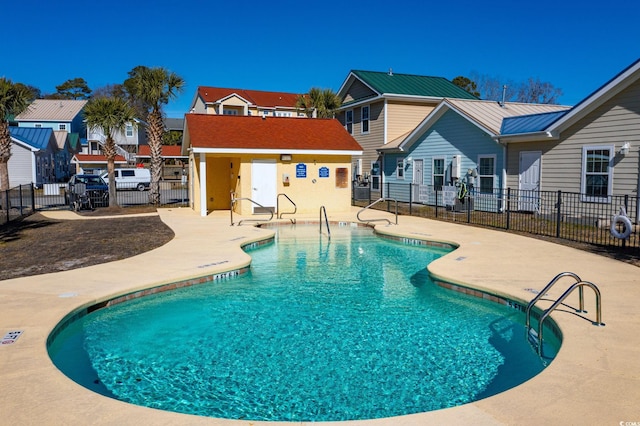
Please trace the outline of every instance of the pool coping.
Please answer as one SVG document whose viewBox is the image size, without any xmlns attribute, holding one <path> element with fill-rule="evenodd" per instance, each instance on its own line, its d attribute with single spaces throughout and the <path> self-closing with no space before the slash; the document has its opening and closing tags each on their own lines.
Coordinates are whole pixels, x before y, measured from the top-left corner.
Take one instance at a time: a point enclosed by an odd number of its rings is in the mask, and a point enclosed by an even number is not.
<svg viewBox="0 0 640 426">
<path fill-rule="evenodd" d="M 604 302 L 603 320 L 608 325 L 600 329 L 587 327 L 584 322 L 564 313 L 551 314 L 564 336 L 563 345 L 555 361 L 541 374 L 512 390 L 464 406 L 394 418 L 393 424 L 455 423 L 470 422 L 477 424 L 536 424 L 563 419 L 572 423 L 599 424 L 638 421 L 637 402 L 640 398 L 640 339 L 636 330 L 640 320 L 632 302 L 640 296 L 639 268 L 566 247 L 501 232 L 402 216 L 399 225 L 376 225 L 376 231 L 412 238 L 428 238 L 458 244 L 455 255 L 445 256 L 430 264 L 429 271 L 436 279 L 522 301 L 532 296 L 525 288 L 540 288 L 568 263 L 583 277 L 602 286 Z M 176 238 L 165 246 L 134 258 L 79 270 L 0 282 L 0 300 L 4 303 L 0 315 L 1 332 L 20 328 L 25 332 L 14 344 L 0 348 L 0 397 L 15 423 L 80 424 L 138 424 L 142 421 L 160 424 L 303 424 L 297 423 L 236 421 L 184 415 L 135 406 L 95 394 L 72 382 L 55 369 L 46 355 L 46 342 L 49 334 L 60 321 L 73 310 L 122 293 L 139 291 L 177 279 L 192 279 L 202 275 L 223 273 L 235 267 L 246 267 L 251 260 L 240 248 L 241 244 L 266 238 L 270 231 L 251 227 L 229 227 L 228 213 L 201 218 L 187 209 L 161 209 L 160 216 L 176 233 Z M 332 220 L 356 222 L 356 210 L 332 216 Z M 389 424 L 389 418 L 345 423 L 363 425 Z M 169 262 L 177 250 L 180 262 Z M 226 263 L 216 264 L 218 258 L 225 258 Z M 528 257 L 530 265 L 521 261 Z"/>
</svg>

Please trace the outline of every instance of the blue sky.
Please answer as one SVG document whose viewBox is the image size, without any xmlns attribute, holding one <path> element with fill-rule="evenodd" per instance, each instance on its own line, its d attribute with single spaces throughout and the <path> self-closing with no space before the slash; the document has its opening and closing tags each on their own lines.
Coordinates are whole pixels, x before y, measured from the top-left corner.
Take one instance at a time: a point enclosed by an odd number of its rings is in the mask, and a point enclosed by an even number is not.
<svg viewBox="0 0 640 426">
<path fill-rule="evenodd" d="M 520 82 L 532 77 L 551 83 L 565 93 L 558 101 L 569 106 L 577 103 L 640 57 L 640 1 L 622 0 L 611 3 L 539 0 L 534 2 L 504 1 L 477 1 L 435 2 L 410 0 L 351 2 L 328 0 L 319 2 L 291 1 L 142 0 L 134 1 L 35 0 L 8 4 L 8 0 L 0 0 L 0 9 L 5 19 L 0 29 L 4 49 L 0 63 L 0 76 L 38 87 L 45 93 L 55 92 L 55 86 L 75 77 L 83 77 L 91 89 L 125 81 L 128 71 L 139 65 L 164 67 L 184 78 L 187 83 L 183 94 L 164 108 L 168 117 L 180 117 L 188 110 L 198 85 L 302 93 L 313 87 L 330 88 L 337 91 L 352 68 L 356 69 L 437 76 L 450 79 L 475 73 Z"/>
</svg>

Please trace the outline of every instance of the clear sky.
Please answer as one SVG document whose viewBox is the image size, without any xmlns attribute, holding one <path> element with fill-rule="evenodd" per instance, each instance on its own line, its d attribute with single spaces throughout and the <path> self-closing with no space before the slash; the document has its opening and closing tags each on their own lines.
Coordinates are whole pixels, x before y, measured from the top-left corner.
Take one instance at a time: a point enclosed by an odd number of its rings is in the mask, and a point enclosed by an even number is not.
<svg viewBox="0 0 640 426">
<path fill-rule="evenodd" d="M 320 1 L 278 0 L 273 1 L 235 0 L 128 0 L 41 0 L 19 1 L 0 0 L 2 53 L 0 57 L 0 76 L 40 88 L 43 93 L 56 92 L 55 86 L 75 77 L 84 78 L 92 89 L 123 82 L 130 70 L 139 65 L 166 67 L 186 80 L 184 93 L 164 109 L 168 117 L 180 117 L 188 111 L 198 85 L 302 93 L 313 87 L 339 89 L 351 69 L 428 75 L 448 78 L 475 73 L 520 82 L 532 77 L 552 84 L 563 91 L 560 103 L 573 106 L 640 57 L 640 0 L 596 1 L 557 0 L 443 1 L 414 0 Z"/>
</svg>

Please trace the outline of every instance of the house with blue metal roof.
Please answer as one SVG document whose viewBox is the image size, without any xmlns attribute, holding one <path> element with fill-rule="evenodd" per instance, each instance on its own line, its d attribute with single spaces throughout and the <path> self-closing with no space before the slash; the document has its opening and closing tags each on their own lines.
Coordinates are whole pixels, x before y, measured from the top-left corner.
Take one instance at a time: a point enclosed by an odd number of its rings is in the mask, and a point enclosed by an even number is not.
<svg viewBox="0 0 640 426">
<path fill-rule="evenodd" d="M 382 182 L 381 159 L 377 148 L 408 135 L 444 98 L 477 99 L 445 78 L 401 73 L 352 70 L 344 81 L 337 94 L 342 102 L 341 107 L 337 110 L 336 117 L 363 148 L 363 154 L 354 157 L 352 170 L 355 178 L 370 184 L 373 191 L 380 191 Z"/>
<path fill-rule="evenodd" d="M 508 148 L 506 186 L 535 193 L 541 191 L 560 191 L 580 194 L 580 202 L 603 205 L 611 204 L 612 196 L 633 194 L 637 197 L 640 187 L 640 61 L 639 59 L 569 110 L 544 114 L 505 118 L 495 139 Z M 636 209 L 631 213 L 631 206 L 627 206 L 629 215 L 638 221 L 640 213 Z M 530 210 L 539 211 L 540 205 L 534 197 Z M 620 206 L 611 206 L 611 210 L 617 212 Z M 637 199 L 630 202 L 637 206 Z"/>
<path fill-rule="evenodd" d="M 8 163 L 9 179 L 10 187 L 32 183 L 39 187 L 46 183 L 52 183 L 57 182 L 56 172 L 58 144 L 52 128 L 18 127 L 9 127 L 12 144 L 11 149 L 12 154 Z"/>
<path fill-rule="evenodd" d="M 382 157 L 383 196 L 404 201 L 420 202 L 432 205 L 436 203 L 449 205 L 453 208 L 472 208 L 459 203 L 472 200 L 474 210 L 501 211 L 503 207 L 501 191 L 505 186 L 507 149 L 497 141 L 504 121 L 512 117 L 528 117 L 564 114 L 571 107 L 556 105 L 489 101 L 446 98 L 407 135 L 379 147 L 378 151 Z M 436 192 L 455 193 L 455 197 L 440 197 L 436 202 Z M 460 195 L 472 194 L 471 199 Z"/>
</svg>

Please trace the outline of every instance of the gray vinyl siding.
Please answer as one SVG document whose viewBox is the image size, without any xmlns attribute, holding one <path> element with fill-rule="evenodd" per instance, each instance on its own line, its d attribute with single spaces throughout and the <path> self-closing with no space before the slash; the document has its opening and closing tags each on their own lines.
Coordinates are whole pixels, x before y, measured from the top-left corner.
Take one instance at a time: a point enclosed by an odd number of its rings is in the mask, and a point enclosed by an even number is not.
<svg viewBox="0 0 640 426">
<path fill-rule="evenodd" d="M 519 151 L 542 150 L 541 179 L 541 191 L 552 191 L 581 192 L 582 164 L 582 151 L 584 146 L 613 146 L 615 154 L 613 161 L 613 195 L 635 194 L 638 186 L 638 177 L 640 138 L 640 82 L 639 80 L 561 133 L 561 139 L 557 141 L 509 144 L 508 186 L 518 188 L 519 163 Z M 618 153 L 624 142 L 629 142 L 631 146 L 628 154 L 624 157 Z"/>
<path fill-rule="evenodd" d="M 363 104 L 370 106 L 370 112 L 369 133 L 365 134 L 361 134 L 361 106 L 353 107 L 353 130 L 352 135 L 356 141 L 360 144 L 363 149 L 363 156 L 353 156 L 353 162 L 362 158 L 363 172 L 370 173 L 371 162 L 378 161 L 379 156 L 376 150 L 383 146 L 384 142 L 384 102 L 380 101 L 372 104 Z M 338 120 L 344 125 L 345 121 L 345 111 L 340 111 L 337 115 Z"/>
<path fill-rule="evenodd" d="M 355 78 L 353 82 L 348 89 L 343 100 L 344 103 L 355 101 L 366 98 L 375 96 L 377 94 L 359 80 Z"/>
</svg>

